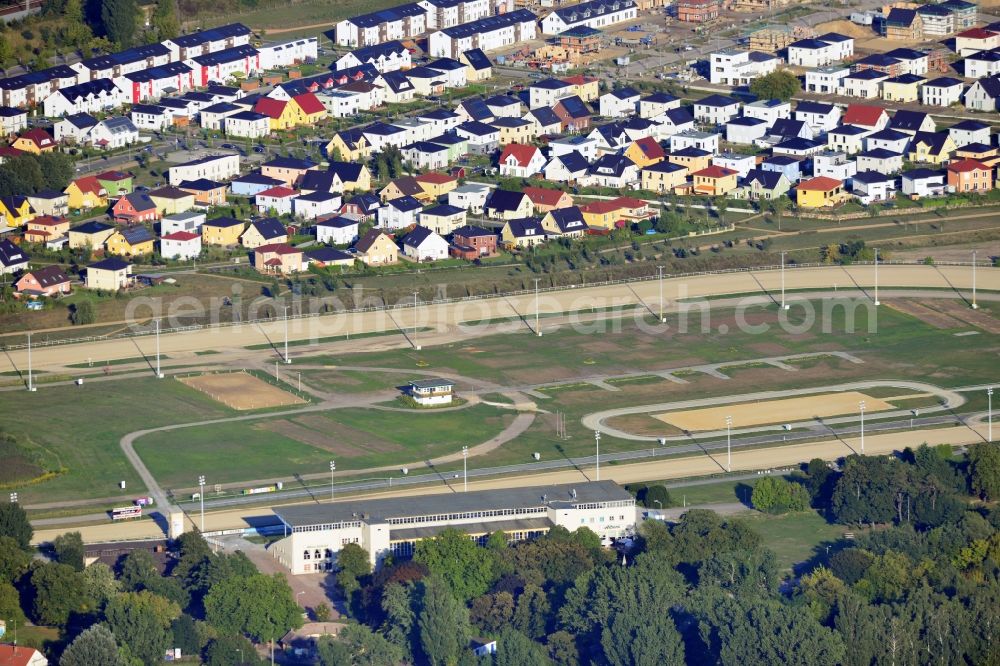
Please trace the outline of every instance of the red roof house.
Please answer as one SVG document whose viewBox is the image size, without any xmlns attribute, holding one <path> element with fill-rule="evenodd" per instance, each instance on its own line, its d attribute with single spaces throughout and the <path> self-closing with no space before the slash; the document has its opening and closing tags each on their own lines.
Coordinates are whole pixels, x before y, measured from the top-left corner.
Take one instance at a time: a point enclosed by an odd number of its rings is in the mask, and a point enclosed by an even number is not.
<svg viewBox="0 0 1000 666">
<path fill-rule="evenodd" d="M 573 206 L 573 199 L 570 194 L 560 190 L 531 186 L 524 188 L 523 192 L 531 200 L 534 205 L 536 212 L 546 212 L 555 209 L 569 207 Z"/>
<path fill-rule="evenodd" d="M 876 106 L 856 104 L 849 104 L 841 120 L 842 124 L 847 125 L 853 125 L 878 131 L 884 128 L 889 122 L 889 117 L 887 112 L 884 108 Z"/>
<path fill-rule="evenodd" d="M 535 146 L 515 143 L 511 143 L 506 145 L 499 159 L 499 167 L 501 175 L 520 177 L 529 177 L 541 172 L 545 164 L 545 160 L 539 148 Z"/>
</svg>

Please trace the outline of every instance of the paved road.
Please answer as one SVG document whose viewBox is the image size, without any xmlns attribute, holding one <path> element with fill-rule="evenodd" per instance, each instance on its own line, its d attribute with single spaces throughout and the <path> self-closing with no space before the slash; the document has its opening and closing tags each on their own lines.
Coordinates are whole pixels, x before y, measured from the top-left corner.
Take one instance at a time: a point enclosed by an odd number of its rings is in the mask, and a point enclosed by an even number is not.
<svg viewBox="0 0 1000 666">
<path fill-rule="evenodd" d="M 468 325 L 456 331 L 463 322 L 515 316 L 530 320 L 536 306 L 535 296 L 529 292 L 519 295 L 406 307 L 391 311 L 346 312 L 291 320 L 288 326 L 289 340 L 305 340 L 342 335 L 408 330 L 417 327 L 433 327 L 436 333 L 421 336 L 421 344 L 434 344 L 476 331 L 477 327 Z M 678 300 L 734 294 L 763 294 L 772 298 L 780 292 L 781 278 L 778 270 L 756 269 L 738 272 L 717 273 L 663 279 L 664 300 L 675 304 Z M 281 319 L 162 334 L 160 340 L 161 354 L 183 355 L 205 350 L 228 350 L 284 338 L 285 324 Z M 537 300 L 538 312 L 543 313 L 576 312 L 614 306 L 657 303 L 659 283 L 654 279 L 623 285 L 574 288 L 543 292 Z M 837 286 L 843 295 L 872 297 L 876 271 L 869 265 L 786 269 L 785 282 L 787 289 L 827 289 L 832 285 Z M 886 289 L 893 287 L 951 289 L 964 294 L 971 289 L 971 271 L 965 267 L 913 265 L 882 265 L 879 269 L 880 286 Z M 34 369 L 58 368 L 90 359 L 96 364 L 135 356 L 136 347 L 116 339 L 33 348 Z M 978 288 L 1000 292 L 1000 270 L 982 267 L 978 272 Z M 28 366 L 26 349 L 8 350 L 12 365 L 20 370 Z M 148 354 L 154 350 L 154 340 L 149 336 L 135 339 L 135 343 Z"/>
</svg>

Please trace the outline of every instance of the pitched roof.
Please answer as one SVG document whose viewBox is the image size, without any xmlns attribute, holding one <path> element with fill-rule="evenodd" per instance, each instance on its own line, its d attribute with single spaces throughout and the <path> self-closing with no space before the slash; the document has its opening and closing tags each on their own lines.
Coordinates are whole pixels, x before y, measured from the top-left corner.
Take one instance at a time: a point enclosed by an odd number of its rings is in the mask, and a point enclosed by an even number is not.
<svg viewBox="0 0 1000 666">
<path fill-rule="evenodd" d="M 287 104 L 287 101 L 266 97 L 262 97 L 257 100 L 252 111 L 274 119 L 280 118 Z"/>
<path fill-rule="evenodd" d="M 121 235 L 128 244 L 133 246 L 138 244 L 156 240 L 151 232 L 144 226 L 139 225 L 118 230 Z"/>
<path fill-rule="evenodd" d="M 526 195 L 522 192 L 517 192 L 500 189 L 499 188 L 492 191 L 489 195 L 485 204 L 485 207 L 498 210 L 512 211 L 517 210 Z"/>
<path fill-rule="evenodd" d="M 737 174 L 738 174 L 738 171 L 717 165 L 712 165 L 704 169 L 694 172 L 691 176 L 698 176 L 710 178 L 722 178 Z"/>
<path fill-rule="evenodd" d="M 969 172 L 979 170 L 991 171 L 990 168 L 978 160 L 970 158 L 966 158 L 964 159 L 950 163 L 946 167 L 948 171 L 959 173 Z"/>
<path fill-rule="evenodd" d="M 713 94 L 698 100 L 693 103 L 697 106 L 700 105 L 720 108 L 740 104 L 737 100 L 723 95 Z"/>
<path fill-rule="evenodd" d="M 91 264 L 86 267 L 88 271 L 92 269 L 100 270 L 119 271 L 128 268 L 131 264 L 124 260 L 117 257 L 110 257 L 103 260 Z"/>
<path fill-rule="evenodd" d="M 549 213 L 561 232 L 565 233 L 584 230 L 588 227 L 584 220 L 581 209 L 577 206 L 573 206 L 553 210 Z"/>
<path fill-rule="evenodd" d="M 15 266 L 29 261 L 30 257 L 17 245 L 8 239 L 2 239 L 0 242 L 0 265 L 7 267 Z"/>
<path fill-rule="evenodd" d="M 875 106 L 856 104 L 849 104 L 842 119 L 842 124 L 850 124 L 868 126 L 873 126 L 877 124 L 882 115 L 886 113 L 884 108 Z"/>
<path fill-rule="evenodd" d="M 381 230 L 375 229 L 370 229 L 363 237 L 359 239 L 355 245 L 355 248 L 358 252 L 363 253 L 367 252 L 374 244 L 380 236 L 384 236 L 391 241 L 392 237 Z"/>
<path fill-rule="evenodd" d="M 554 189 L 532 186 L 524 187 L 523 193 L 528 196 L 534 205 L 555 206 L 563 196 L 564 192 Z"/>
<path fill-rule="evenodd" d="M 287 229 L 277 218 L 270 217 L 257 219 L 250 224 L 265 240 L 287 235 Z"/>
<path fill-rule="evenodd" d="M 410 231 L 401 241 L 403 245 L 408 245 L 412 247 L 419 247 L 428 240 L 436 236 L 440 238 L 434 231 L 426 227 L 415 225 Z"/>
<path fill-rule="evenodd" d="M 59 265 L 50 265 L 29 271 L 41 287 L 48 287 L 53 285 L 62 284 L 69 281 L 69 277 Z"/>
<path fill-rule="evenodd" d="M 165 240 L 185 242 L 191 241 L 197 238 L 200 238 L 200 234 L 190 231 L 180 230 L 169 234 L 161 236 L 161 240 Z"/>
<path fill-rule="evenodd" d="M 841 180 L 824 176 L 818 176 L 798 184 L 795 189 L 807 191 L 819 191 L 823 192 L 830 191 L 843 186 L 843 182 Z"/>
<path fill-rule="evenodd" d="M 515 143 L 511 143 L 506 145 L 499 159 L 500 164 L 505 164 L 508 158 L 512 156 L 520 167 L 526 167 L 539 152 L 539 149 L 535 146 Z"/>
<path fill-rule="evenodd" d="M 318 113 L 325 113 L 326 109 L 314 93 L 309 92 L 297 95 L 293 97 L 294 100 L 298 105 L 306 114 L 310 115 Z"/>
<path fill-rule="evenodd" d="M 758 182 L 763 188 L 772 190 L 778 186 L 783 175 L 781 171 L 766 170 L 758 168 L 754 168 L 748 172 L 744 180 L 745 184 L 749 185 L 754 182 Z"/>
<path fill-rule="evenodd" d="M 427 172 L 414 177 L 419 183 L 443 184 L 457 181 L 457 179 L 451 175 L 435 172 Z"/>
<path fill-rule="evenodd" d="M 515 238 L 532 237 L 540 237 L 544 239 L 545 235 L 544 229 L 537 218 L 528 217 L 509 220 L 505 224 Z"/>
<path fill-rule="evenodd" d="M 219 228 L 227 228 L 235 226 L 243 226 L 244 222 L 231 217 L 220 217 L 218 218 L 210 219 L 203 223 L 203 227 L 208 226 Z"/>
<path fill-rule="evenodd" d="M 294 196 L 298 194 L 298 191 L 294 189 L 282 186 L 276 186 L 260 192 L 258 192 L 256 196 L 261 197 L 285 198 Z"/>
<path fill-rule="evenodd" d="M 452 231 L 453 237 L 458 236 L 466 238 L 492 236 L 496 236 L 496 232 L 473 225 L 465 225 Z"/>
</svg>

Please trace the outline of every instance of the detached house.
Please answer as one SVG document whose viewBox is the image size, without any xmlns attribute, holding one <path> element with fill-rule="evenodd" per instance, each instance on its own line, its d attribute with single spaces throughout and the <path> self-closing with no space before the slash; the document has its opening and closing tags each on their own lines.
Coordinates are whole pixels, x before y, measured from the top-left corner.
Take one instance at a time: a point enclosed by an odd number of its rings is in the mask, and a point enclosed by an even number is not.
<svg viewBox="0 0 1000 666">
<path fill-rule="evenodd" d="M 153 254 L 155 238 L 149 229 L 144 226 L 138 225 L 117 230 L 105 241 L 105 247 L 108 253 L 112 255 L 134 257 Z"/>
<path fill-rule="evenodd" d="M 722 95 L 714 94 L 694 102 L 694 117 L 697 122 L 714 125 L 722 125 L 739 115 L 740 103 L 736 100 Z"/>
<path fill-rule="evenodd" d="M 511 248 L 530 248 L 544 243 L 546 239 L 545 231 L 538 219 L 530 217 L 509 219 L 502 228 L 500 236 L 505 246 Z"/>
<path fill-rule="evenodd" d="M 358 241 L 355 247 L 359 259 L 368 266 L 390 265 L 398 262 L 398 248 L 391 236 L 377 229 L 372 229 Z"/>
<path fill-rule="evenodd" d="M 103 247 L 104 243 L 116 231 L 113 226 L 97 221 L 90 221 L 69 229 L 69 247 L 72 249 L 79 249 L 88 248 L 92 250 Z"/>
<path fill-rule="evenodd" d="M 187 260 L 196 259 L 202 252 L 202 235 L 198 232 L 181 230 L 160 237 L 160 253 L 162 257 L 179 260 Z"/>
<path fill-rule="evenodd" d="M 796 187 L 797 205 L 802 208 L 819 208 L 836 206 L 846 200 L 848 196 L 844 190 L 843 181 L 823 176 L 819 176 L 799 183 Z"/>
<path fill-rule="evenodd" d="M 527 178 L 541 172 L 546 162 L 539 148 L 535 146 L 516 143 L 510 143 L 504 147 L 499 160 L 499 170 L 501 175 Z"/>
<path fill-rule="evenodd" d="M 112 214 L 116 220 L 126 222 L 130 224 L 157 220 L 160 216 L 156 204 L 152 199 L 150 195 L 143 192 L 134 192 L 125 195 L 118 199 L 112 207 Z M 168 212 L 182 212 L 174 210 Z"/>
<path fill-rule="evenodd" d="M 37 269 L 28 271 L 18 279 L 15 285 L 15 290 L 19 294 L 33 298 L 42 296 L 49 297 L 71 293 L 71 283 L 69 278 L 60 266 L 50 265 Z"/>
<path fill-rule="evenodd" d="M 715 165 L 713 165 L 692 174 L 693 184 L 693 191 L 698 194 L 713 196 L 723 196 L 737 189 L 738 171 Z"/>
<path fill-rule="evenodd" d="M 857 172 L 852 179 L 852 193 L 865 206 L 894 199 L 896 192 L 896 178 L 874 171 Z"/>
<path fill-rule="evenodd" d="M 623 118 L 636 114 L 639 101 L 641 96 L 635 89 L 628 87 L 623 88 L 618 88 L 600 96 L 599 101 L 599 115 L 610 118 Z"/>
<path fill-rule="evenodd" d="M 417 214 L 421 209 L 421 203 L 411 196 L 403 196 L 387 201 L 385 206 L 379 209 L 377 214 L 379 227 L 392 230 L 406 228 L 417 223 Z"/>
<path fill-rule="evenodd" d="M 13 274 L 21 271 L 27 269 L 30 257 L 18 246 L 8 239 L 2 239 L 0 242 L 0 275 Z"/>
<path fill-rule="evenodd" d="M 667 161 L 662 161 L 643 168 L 640 173 L 641 189 L 661 194 L 670 192 L 686 183 L 688 172 L 687 167 Z"/>
<path fill-rule="evenodd" d="M 587 230 L 587 224 L 579 207 L 571 206 L 571 207 L 552 210 L 546 213 L 541 220 L 542 227 L 548 237 L 559 238 L 573 238 L 583 236 Z"/>
<path fill-rule="evenodd" d="M 285 275 L 300 272 L 306 269 L 307 265 L 304 261 L 303 251 L 285 243 L 275 243 L 259 246 L 254 249 L 253 256 L 254 268 L 259 272 L 265 274 L 280 274 Z"/>
<path fill-rule="evenodd" d="M 490 193 L 484 205 L 484 216 L 491 219 L 508 220 L 529 217 L 533 212 L 533 205 L 529 197 L 522 192 L 516 192 L 500 189 L 496 189 Z"/>
<path fill-rule="evenodd" d="M 126 288 L 131 285 L 133 278 L 131 274 L 132 265 L 126 261 L 116 257 L 111 257 L 86 266 L 85 288 L 108 291 L 116 291 Z"/>
<path fill-rule="evenodd" d="M 448 243 L 440 235 L 425 227 L 417 225 L 402 239 L 403 254 L 419 262 L 428 261 L 434 261 L 447 258 L 448 254 Z"/>
<path fill-rule="evenodd" d="M 952 192 L 963 193 L 984 193 L 993 189 L 994 185 L 994 177 L 993 170 L 977 160 L 967 158 L 948 164 L 946 168 L 949 188 Z"/>
<path fill-rule="evenodd" d="M 254 220 L 241 235 L 240 239 L 243 246 L 249 249 L 254 249 L 266 245 L 288 243 L 288 232 L 284 225 L 276 218 L 269 217 Z"/>
<path fill-rule="evenodd" d="M 466 209 L 448 204 L 441 204 L 420 211 L 418 218 L 418 224 L 422 227 L 429 229 L 440 235 L 448 235 L 455 229 L 465 225 L 466 219 Z"/>
<path fill-rule="evenodd" d="M 209 220 L 202 224 L 201 231 L 203 243 L 207 245 L 230 247 L 236 246 L 239 242 L 244 230 L 245 225 L 243 221 L 228 217 L 222 217 Z"/>
<path fill-rule="evenodd" d="M 453 256 L 468 260 L 473 260 L 483 257 L 496 255 L 498 238 L 495 232 L 475 226 L 464 226 L 454 230 L 452 234 L 452 246 L 449 250 Z"/>
<path fill-rule="evenodd" d="M 550 211 L 556 209 L 569 207 L 573 205 L 573 197 L 568 193 L 561 190 L 541 187 L 528 186 L 522 191 L 531 199 L 535 212 L 541 213 Z"/>
<path fill-rule="evenodd" d="M 767 201 L 776 199 L 785 194 L 791 189 L 791 184 L 783 173 L 758 169 L 752 169 L 744 179 L 744 183 L 741 189 L 744 197 L 752 201 Z"/>
</svg>

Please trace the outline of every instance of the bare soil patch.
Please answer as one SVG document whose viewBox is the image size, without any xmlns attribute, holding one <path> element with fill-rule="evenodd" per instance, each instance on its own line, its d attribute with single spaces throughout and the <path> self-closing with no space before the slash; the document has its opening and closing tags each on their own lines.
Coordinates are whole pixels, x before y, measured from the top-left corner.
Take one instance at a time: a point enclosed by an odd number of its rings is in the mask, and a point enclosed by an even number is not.
<svg viewBox="0 0 1000 666">
<path fill-rule="evenodd" d="M 888 306 L 901 312 L 915 317 L 934 328 L 943 329 L 963 328 L 963 322 L 939 311 L 912 300 L 906 299 L 894 299 L 885 302 Z"/>
<path fill-rule="evenodd" d="M 628 414 L 609 418 L 605 422 L 608 426 L 631 434 L 656 437 L 682 434 L 681 430 L 658 419 L 649 414 Z"/>
<path fill-rule="evenodd" d="M 871 29 L 854 23 L 848 20 L 840 20 L 828 21 L 815 26 L 816 33 L 819 35 L 829 32 L 836 32 L 857 39 L 863 39 L 875 37 L 875 35 Z"/>
<path fill-rule="evenodd" d="M 866 401 L 866 411 L 872 412 L 892 409 L 894 405 L 860 392 L 850 391 L 839 393 L 823 394 L 748 403 L 743 403 L 662 413 L 653 416 L 686 431 L 717 430 L 725 427 L 726 416 L 731 416 L 735 427 L 746 427 L 804 420 L 817 417 L 838 416 L 857 412 L 860 399 Z"/>
<path fill-rule="evenodd" d="M 180 382 L 206 394 L 215 400 L 235 410 L 250 410 L 305 403 L 306 401 L 296 396 L 244 372 L 235 372 L 231 373 L 207 374 L 178 378 Z"/>
<path fill-rule="evenodd" d="M 338 441 L 338 446 L 357 447 L 370 452 L 391 452 L 401 450 L 401 446 L 393 442 L 388 441 L 366 432 L 338 422 L 335 419 L 336 412 L 332 412 L 328 415 L 314 414 L 305 414 L 294 419 L 295 422 L 325 434 Z M 372 418 L 378 418 L 374 413 Z"/>
<path fill-rule="evenodd" d="M 992 334 L 1000 334 L 1000 322 L 991 314 L 982 310 L 973 310 L 963 303 L 949 300 L 945 301 L 943 300 L 939 303 L 935 303 L 935 307 L 946 314 L 985 331 Z"/>
<path fill-rule="evenodd" d="M 279 419 L 264 422 L 254 425 L 256 429 L 272 432 L 287 438 L 336 454 L 355 457 L 365 455 L 366 451 L 346 444 L 331 436 L 305 427 L 286 419 Z"/>
</svg>

